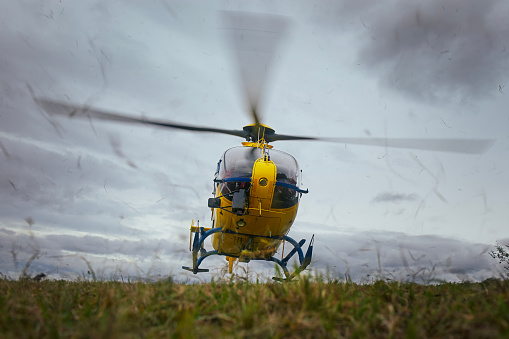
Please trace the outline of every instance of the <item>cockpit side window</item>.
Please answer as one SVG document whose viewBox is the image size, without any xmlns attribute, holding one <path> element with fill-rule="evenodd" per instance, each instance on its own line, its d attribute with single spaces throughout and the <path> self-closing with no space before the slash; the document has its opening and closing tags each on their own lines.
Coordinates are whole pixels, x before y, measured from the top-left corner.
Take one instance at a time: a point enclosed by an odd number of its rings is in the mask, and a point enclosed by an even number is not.
<svg viewBox="0 0 509 339">
<path fill-rule="evenodd" d="M 215 175 L 216 177 L 216 179 L 219 174 L 221 166 L 222 159 L 220 159 L 217 164 L 217 167 Z"/>
<path fill-rule="evenodd" d="M 222 195 L 229 200 L 232 200 L 233 194 L 236 191 L 240 189 L 249 189 L 254 163 L 258 158 L 262 157 L 262 153 L 260 149 L 245 146 L 229 148 L 223 155 L 220 161 L 221 165 L 219 168 L 219 172 L 216 178 L 220 180 L 225 180 L 220 185 Z"/>
<path fill-rule="evenodd" d="M 291 187 L 298 187 L 299 183 L 299 175 L 298 177 L 299 170 L 297 162 L 293 156 L 284 152 L 275 150 L 271 150 L 270 153 L 271 159 L 276 164 L 277 172 L 276 181 L 279 183 L 288 184 L 284 186 L 278 185 L 274 188 L 274 193 L 271 208 L 278 209 L 288 208 L 297 204 L 299 199 L 299 193 Z"/>
</svg>

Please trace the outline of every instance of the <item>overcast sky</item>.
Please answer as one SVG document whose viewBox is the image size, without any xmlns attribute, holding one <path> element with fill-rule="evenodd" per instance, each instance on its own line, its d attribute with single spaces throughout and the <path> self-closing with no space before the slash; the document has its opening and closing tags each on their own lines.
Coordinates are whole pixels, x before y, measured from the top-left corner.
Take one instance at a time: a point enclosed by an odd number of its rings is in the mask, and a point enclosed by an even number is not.
<svg viewBox="0 0 509 339">
<path fill-rule="evenodd" d="M 2 274 L 15 278 L 30 261 L 29 274 L 45 273 L 55 277 L 88 276 L 90 270 L 105 277 L 164 277 L 171 274 L 181 279 L 208 280 L 211 275 L 195 276 L 179 268 L 192 263 L 188 245 L 190 221 L 199 219 L 202 226 L 209 226 L 210 214 L 207 204 L 218 159 L 227 148 L 239 145 L 242 140 L 231 136 L 201 134 L 96 121 L 65 119 L 47 115 L 32 98 L 44 97 L 136 115 L 219 128 L 239 129 L 252 122 L 246 106 L 234 54 L 225 36 L 222 10 L 259 12 L 284 15 L 291 24 L 276 53 L 263 91 L 262 121 L 280 133 L 325 137 L 389 137 L 495 139 L 493 146 L 484 154 L 474 155 L 312 142 L 279 141 L 274 146 L 295 156 L 303 172 L 303 187 L 311 192 L 303 197 L 290 235 L 298 240 L 315 235 L 315 255 L 312 267 L 342 278 L 347 275 L 360 282 L 380 274 L 393 279 L 433 280 L 479 280 L 497 274 L 497 264 L 488 254 L 494 244 L 509 242 L 509 112 L 509 49 L 509 5 L 504 1 L 363 1 L 258 1 L 244 2 L 222 1 L 145 1 L 131 2 L 5 1 L 0 4 L 0 267 Z M 260 262 L 238 265 L 271 277 L 273 264 Z M 206 259 L 202 266 L 214 268 L 213 274 L 221 274 L 225 260 Z"/>
</svg>

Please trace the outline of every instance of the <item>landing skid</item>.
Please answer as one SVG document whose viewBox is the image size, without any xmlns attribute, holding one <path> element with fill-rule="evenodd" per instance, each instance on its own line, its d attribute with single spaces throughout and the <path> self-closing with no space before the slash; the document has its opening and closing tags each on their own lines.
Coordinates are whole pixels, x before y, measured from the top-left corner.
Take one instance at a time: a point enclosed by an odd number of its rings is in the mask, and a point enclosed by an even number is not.
<svg viewBox="0 0 509 339">
<path fill-rule="evenodd" d="M 250 258 L 250 260 L 262 260 L 275 262 L 282 268 L 285 278 L 277 277 L 273 277 L 274 280 L 279 281 L 290 281 L 302 271 L 307 268 L 311 261 L 314 241 L 314 235 L 313 235 L 305 255 L 303 254 L 302 247 L 306 240 L 304 239 L 297 243 L 293 238 L 287 236 L 277 237 L 264 237 L 262 238 L 279 239 L 284 240 L 290 243 L 294 247 L 286 257 L 281 260 L 272 256 L 269 258 Z M 192 272 L 195 274 L 202 272 L 207 272 L 210 270 L 198 268 L 204 259 L 212 255 L 223 255 L 231 257 L 236 257 L 225 253 L 220 254 L 217 250 L 211 251 L 206 251 L 204 247 L 204 242 L 206 238 L 215 233 L 234 233 L 220 228 L 214 228 L 206 230 L 202 227 L 196 227 L 195 235 L 193 239 L 191 248 L 193 260 L 193 267 L 182 266 L 182 269 Z M 289 272 L 287 265 L 289 261 L 296 253 L 298 256 L 300 266 L 292 273 Z M 260 236 L 250 236 L 253 237 L 262 237 Z"/>
</svg>

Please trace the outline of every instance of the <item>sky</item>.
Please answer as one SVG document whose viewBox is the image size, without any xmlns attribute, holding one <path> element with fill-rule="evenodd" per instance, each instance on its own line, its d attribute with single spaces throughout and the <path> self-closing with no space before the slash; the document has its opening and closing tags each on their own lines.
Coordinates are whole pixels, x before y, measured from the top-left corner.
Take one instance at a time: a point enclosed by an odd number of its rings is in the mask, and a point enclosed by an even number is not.
<svg viewBox="0 0 509 339">
<path fill-rule="evenodd" d="M 238 129 L 251 122 L 235 55 L 225 35 L 224 11 L 242 11 L 281 15 L 290 23 L 267 71 L 260 108 L 261 120 L 279 133 L 323 137 L 436 138 L 493 139 L 493 145 L 482 155 L 299 141 L 276 141 L 273 146 L 295 156 L 303 172 L 301 188 L 310 190 L 301 200 L 298 215 L 289 235 L 298 240 L 315 235 L 315 252 L 311 269 L 338 278 L 365 282 L 378 277 L 422 282 L 477 280 L 500 275 L 501 267 L 488 254 L 496 243 L 509 243 L 509 112 L 509 54 L 509 4 L 502 0 L 474 1 L 314 1 L 206 1 L 90 1 L 47 1 L 3 1 L 0 6 L 0 273 L 7 277 L 44 273 L 54 278 L 161 279 L 170 276 L 183 281 L 200 282 L 223 276 L 226 263 L 223 258 L 207 258 L 201 266 L 211 268 L 211 274 L 194 275 L 179 268 L 190 264 L 189 229 L 192 219 L 210 227 L 210 211 L 207 204 L 218 159 L 226 149 L 240 145 L 241 139 L 232 136 L 180 131 L 91 120 L 76 120 L 47 115 L 33 100 L 41 97 L 133 115 L 203 126 Z M 272 263 L 256 262 L 237 266 L 236 274 L 271 278 L 275 267 Z"/>
</svg>

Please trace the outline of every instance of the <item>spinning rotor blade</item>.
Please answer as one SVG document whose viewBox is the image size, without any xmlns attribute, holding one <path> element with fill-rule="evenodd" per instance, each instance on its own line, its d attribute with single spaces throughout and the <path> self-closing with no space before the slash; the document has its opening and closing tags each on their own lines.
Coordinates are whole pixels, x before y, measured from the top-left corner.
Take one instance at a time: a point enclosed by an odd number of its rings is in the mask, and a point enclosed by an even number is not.
<svg viewBox="0 0 509 339">
<path fill-rule="evenodd" d="M 77 105 L 40 98 L 36 98 L 34 101 L 50 115 L 56 115 L 81 118 L 92 118 L 110 121 L 149 125 L 177 129 L 199 132 L 208 132 L 226 134 L 246 138 L 248 134 L 242 130 L 230 130 L 206 127 L 202 127 L 189 125 L 179 124 L 168 121 L 148 119 L 141 117 L 134 117 L 115 113 L 103 110 L 100 110 L 83 105 Z"/>
<path fill-rule="evenodd" d="M 245 98 L 247 102 L 247 108 L 250 113 L 254 123 L 260 126 L 260 107 L 263 101 L 263 87 L 269 72 L 271 62 L 284 32 L 289 22 L 288 18 L 281 16 L 257 13 L 224 11 L 222 16 L 227 37 L 235 54 L 239 69 L 240 82 L 244 88 Z"/>
<path fill-rule="evenodd" d="M 494 142 L 494 140 L 486 139 L 429 139 L 407 138 L 329 138 L 286 135 L 274 133 L 265 134 L 265 140 L 268 142 L 283 140 L 301 140 L 331 142 L 338 143 L 414 149 L 450 152 L 473 154 L 483 154 Z M 56 115 L 81 118 L 91 118 L 128 123 L 148 125 L 199 132 L 205 132 L 225 134 L 245 138 L 249 137 L 249 132 L 242 130 L 231 130 L 179 124 L 168 121 L 148 119 L 122 115 L 108 111 L 92 108 L 85 105 L 77 105 L 40 98 L 35 98 L 36 103 L 50 115 Z"/>
<path fill-rule="evenodd" d="M 309 140 L 349 144 L 377 146 L 426 150 L 461 153 L 474 154 L 481 154 L 491 147 L 495 140 L 487 139 L 449 139 L 415 138 L 332 138 L 310 137 L 275 134 L 265 137 L 268 142 L 280 140 Z"/>
</svg>

